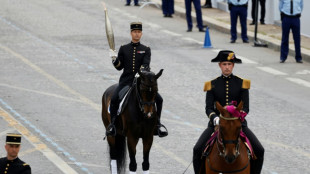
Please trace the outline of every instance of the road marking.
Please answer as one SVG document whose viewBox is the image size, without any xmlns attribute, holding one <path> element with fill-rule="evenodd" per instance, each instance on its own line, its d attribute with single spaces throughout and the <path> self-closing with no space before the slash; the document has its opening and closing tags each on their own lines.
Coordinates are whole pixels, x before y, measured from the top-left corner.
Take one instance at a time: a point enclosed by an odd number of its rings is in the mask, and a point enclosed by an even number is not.
<svg viewBox="0 0 310 174">
<path fill-rule="evenodd" d="M 0 116 L 12 127 L 22 134 L 25 139 L 32 145 L 36 148 L 34 149 L 39 151 L 60 169 L 63 173 L 68 174 L 79 174 L 73 169 L 54 152 L 50 149 L 35 136 L 24 126 L 11 115 L 7 112 L 1 107 L 0 108 Z M 4 103 L 1 98 L 0 100 L 2 104 Z M 28 152 L 23 152 L 26 153 Z"/>
<path fill-rule="evenodd" d="M 9 88 L 18 89 L 18 90 L 30 92 L 39 94 L 53 97 L 62 99 L 67 100 L 73 101 L 76 102 L 85 103 L 81 100 L 75 99 L 74 98 L 66 97 L 59 95 L 51 93 L 46 92 L 42 92 L 34 90 L 24 88 L 10 85 L 6 84 L 4 84 L 0 83 L 0 87 L 1 86 Z"/>
<path fill-rule="evenodd" d="M 310 74 L 310 71 L 308 70 L 303 70 L 296 72 L 296 74 L 307 75 L 305 74 Z"/>
<path fill-rule="evenodd" d="M 93 70 L 94 68 L 94 67 L 86 63 L 75 57 L 71 54 L 61 49 L 60 48 L 53 45 L 52 44 L 45 41 L 34 35 L 29 32 L 22 29 L 17 26 L 10 21 L 1 16 L 0 15 L 0 20 L 1 20 L 8 25 L 14 28 L 15 30 L 20 31 L 24 33 L 31 38 L 32 38 L 41 43 L 42 43 L 47 46 L 53 48 L 58 52 L 65 55 L 67 57 L 73 60 L 79 64 L 82 65 L 86 66 L 89 70 Z"/>
<path fill-rule="evenodd" d="M 256 67 L 259 69 L 268 73 L 275 75 L 287 75 L 287 73 L 282 72 L 272 68 L 268 67 Z"/>
<path fill-rule="evenodd" d="M 295 78 L 287 77 L 286 79 L 290 81 L 303 86 L 308 87 L 310 88 L 310 82 L 297 78 Z"/>
<path fill-rule="evenodd" d="M 288 149 L 289 149 L 294 152 L 302 156 L 304 156 L 310 159 L 310 153 L 307 152 L 303 150 L 299 149 L 298 148 L 294 146 L 290 146 L 285 144 L 280 143 L 268 140 L 260 140 L 262 141 L 269 144 L 275 145 L 277 147 L 282 147 Z"/>
<path fill-rule="evenodd" d="M 203 42 L 199 41 L 189 37 L 183 37 L 182 40 L 184 40 L 197 43 L 199 44 L 203 44 Z"/>
<path fill-rule="evenodd" d="M 237 56 L 238 59 L 239 57 L 242 61 L 242 63 L 254 64 L 258 64 L 258 63 L 254 61 L 247 58 L 241 56 Z"/>
<path fill-rule="evenodd" d="M 158 148 L 159 149 L 168 156 L 169 156 L 175 160 L 176 161 L 183 165 L 184 167 L 188 167 L 189 163 L 189 162 L 182 159 L 178 157 L 171 152 L 165 149 L 165 148 L 158 144 L 154 144 L 155 148 Z M 193 169 L 191 168 L 188 169 L 193 171 Z"/>
<path fill-rule="evenodd" d="M 69 87 L 64 83 L 46 72 L 36 65 L 34 64 L 26 58 L 19 54 L 15 52 L 9 48 L 0 44 L 0 48 L 1 48 L 6 51 L 18 58 L 23 62 L 28 65 L 34 70 L 38 72 L 40 74 L 44 76 L 48 79 L 55 83 L 59 86 L 66 90 L 68 92 L 76 96 L 82 101 L 85 103 L 87 103 L 98 110 L 100 110 L 100 105 L 97 104 L 93 102 L 87 98 Z"/>
<path fill-rule="evenodd" d="M 175 36 L 182 36 L 182 35 L 168 30 L 160 30 L 163 32 L 170 35 Z"/>
</svg>

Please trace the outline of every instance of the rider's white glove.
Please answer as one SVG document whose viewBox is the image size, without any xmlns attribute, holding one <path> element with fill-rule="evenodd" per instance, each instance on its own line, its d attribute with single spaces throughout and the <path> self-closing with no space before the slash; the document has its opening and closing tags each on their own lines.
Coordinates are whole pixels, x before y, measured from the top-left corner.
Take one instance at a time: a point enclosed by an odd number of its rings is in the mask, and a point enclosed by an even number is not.
<svg viewBox="0 0 310 174">
<path fill-rule="evenodd" d="M 219 117 L 215 117 L 213 121 L 213 125 L 215 126 L 219 125 Z"/>
<path fill-rule="evenodd" d="M 117 54 L 115 50 L 109 49 L 109 56 L 113 59 L 111 60 L 115 60 L 117 56 Z"/>
</svg>

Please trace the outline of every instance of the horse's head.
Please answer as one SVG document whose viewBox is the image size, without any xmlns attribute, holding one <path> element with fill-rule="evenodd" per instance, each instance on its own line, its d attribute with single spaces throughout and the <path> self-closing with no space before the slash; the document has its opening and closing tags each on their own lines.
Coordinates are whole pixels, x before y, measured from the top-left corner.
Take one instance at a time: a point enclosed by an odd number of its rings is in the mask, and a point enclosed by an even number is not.
<svg viewBox="0 0 310 174">
<path fill-rule="evenodd" d="M 140 76 L 140 82 L 138 88 L 139 91 L 141 96 L 140 99 L 140 106 L 143 113 L 146 117 L 147 118 L 151 118 L 153 115 L 153 111 L 155 111 L 155 98 L 157 94 L 158 90 L 157 80 L 162 74 L 163 70 L 162 68 L 159 72 L 159 73 L 156 74 L 150 71 L 138 71 L 138 72 Z"/>
<path fill-rule="evenodd" d="M 239 154 L 239 140 L 241 128 L 241 120 L 243 120 L 245 116 L 244 114 L 239 111 L 241 110 L 243 106 L 243 102 L 241 101 L 238 106 L 237 109 L 235 106 L 231 105 L 223 107 L 217 102 L 216 103 L 216 107 L 220 112 L 219 133 L 219 135 L 218 140 L 220 145 L 222 145 L 223 151 L 221 151 L 221 157 L 222 155 L 225 159 L 227 163 L 233 163 L 238 156 Z"/>
</svg>

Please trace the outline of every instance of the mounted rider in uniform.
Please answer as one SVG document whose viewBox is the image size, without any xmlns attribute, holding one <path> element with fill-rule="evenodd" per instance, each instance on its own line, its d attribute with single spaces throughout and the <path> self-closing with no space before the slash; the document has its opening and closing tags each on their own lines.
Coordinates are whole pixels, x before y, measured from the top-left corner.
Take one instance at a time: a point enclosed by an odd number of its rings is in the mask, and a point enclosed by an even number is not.
<svg viewBox="0 0 310 174">
<path fill-rule="evenodd" d="M 116 131 L 114 123 L 117 116 L 117 111 L 119 107 L 120 100 L 118 95 L 120 91 L 126 86 L 131 86 L 134 80 L 135 76 L 139 69 L 142 71 L 149 71 L 151 67 L 149 67 L 151 59 L 151 49 L 148 47 L 140 43 L 140 39 L 142 36 L 142 22 L 133 22 L 130 24 L 132 41 L 129 44 L 121 46 L 117 55 L 115 51 L 110 49 L 110 57 L 112 58 L 112 62 L 115 68 L 119 71 L 123 69 L 123 72 L 119 80 L 119 83 L 111 99 L 110 106 L 110 110 L 111 122 L 107 129 L 106 136 L 116 136 Z M 160 119 L 162 107 L 163 100 L 160 94 L 158 92 L 155 99 L 156 105 L 158 118 L 157 129 L 154 133 L 160 137 L 164 137 L 168 135 L 167 129 L 161 124 Z M 165 130 L 161 130 L 162 127 Z"/>
<path fill-rule="evenodd" d="M 193 152 L 193 165 L 195 173 L 198 174 L 202 165 L 202 158 L 201 158 L 205 143 L 210 139 L 211 135 L 214 131 L 215 126 L 219 126 L 219 117 L 220 113 L 215 106 L 215 102 L 219 102 L 223 106 L 230 105 L 233 101 L 237 101 L 237 105 L 243 100 L 243 108 L 241 112 L 249 113 L 249 96 L 250 80 L 243 79 L 239 77 L 232 74 L 233 69 L 235 63 L 243 63 L 240 59 L 236 58 L 234 51 L 224 50 L 218 53 L 217 57 L 211 60 L 211 62 L 219 62 L 219 66 L 222 72 L 222 75 L 211 81 L 206 82 L 204 87 L 204 91 L 207 91 L 206 96 L 206 113 L 210 120 L 207 128 L 202 134 L 194 147 Z M 247 122 L 245 119 L 242 123 L 242 130 L 246 135 L 251 143 L 254 152 L 257 158 L 256 160 L 251 159 L 251 174 L 260 174 L 263 165 L 264 153 L 264 148 L 256 137 L 252 132 L 247 126 Z"/>
</svg>

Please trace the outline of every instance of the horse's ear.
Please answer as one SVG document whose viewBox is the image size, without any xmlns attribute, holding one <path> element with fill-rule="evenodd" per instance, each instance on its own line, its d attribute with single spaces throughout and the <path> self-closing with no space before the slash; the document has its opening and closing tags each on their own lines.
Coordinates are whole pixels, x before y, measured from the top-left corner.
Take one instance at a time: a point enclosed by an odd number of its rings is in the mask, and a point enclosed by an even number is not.
<svg viewBox="0 0 310 174">
<path fill-rule="evenodd" d="M 218 111 L 221 111 L 219 112 L 223 115 L 225 109 L 223 107 L 219 102 L 216 102 L 216 107 Z"/>
<path fill-rule="evenodd" d="M 241 101 L 238 105 L 237 109 L 238 111 L 242 110 L 243 106 L 243 101 Z"/>
<path fill-rule="evenodd" d="M 157 79 L 162 75 L 163 69 L 162 69 L 159 71 L 160 72 L 155 75 L 155 79 Z"/>
</svg>

